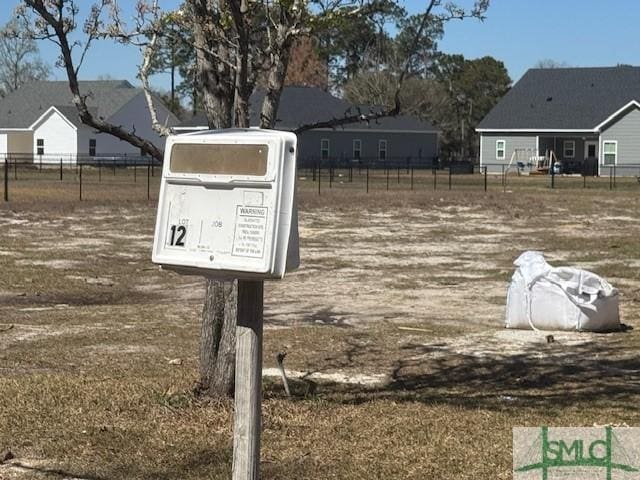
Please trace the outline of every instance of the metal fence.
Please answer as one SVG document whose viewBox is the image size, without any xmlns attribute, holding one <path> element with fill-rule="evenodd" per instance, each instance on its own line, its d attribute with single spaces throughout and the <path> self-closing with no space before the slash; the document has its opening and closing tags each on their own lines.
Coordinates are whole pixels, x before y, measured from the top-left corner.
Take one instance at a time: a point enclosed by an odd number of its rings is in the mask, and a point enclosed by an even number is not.
<svg viewBox="0 0 640 480">
<path fill-rule="evenodd" d="M 3 173 L 3 201 L 59 196 L 81 200 L 125 197 L 133 199 L 152 199 L 152 193 L 156 191 L 162 163 L 148 156 L 120 155 L 95 156 L 73 155 L 9 155 L 0 158 L 0 168 Z"/>
<path fill-rule="evenodd" d="M 478 166 L 471 161 L 451 161 L 435 158 L 422 159 L 408 158 L 370 159 L 364 158 L 355 160 L 304 158 L 298 161 L 300 187 L 314 189 L 319 194 L 337 189 L 349 189 L 368 193 L 397 190 L 426 190 L 525 191 L 529 189 L 640 189 L 640 164 L 599 167 L 599 177 L 591 170 L 582 174 L 561 174 L 552 170 L 546 175 L 526 175 L 500 164 Z M 5 201 L 59 197 L 80 200 L 107 200 L 111 198 L 138 200 L 151 200 L 158 192 L 161 163 L 151 157 L 116 155 L 84 156 L 36 156 L 12 156 L 0 159 L 0 168 L 3 178 L 3 197 Z"/>
<path fill-rule="evenodd" d="M 517 169 L 508 169 L 502 164 L 496 164 L 479 166 L 467 161 L 440 161 L 431 167 L 420 165 L 401 165 L 390 162 L 360 163 L 356 165 L 324 163 L 319 162 L 314 165 L 299 168 L 300 181 L 313 182 L 318 193 L 335 189 L 352 189 L 367 192 L 402 190 L 451 190 L 506 191 L 536 189 L 594 189 L 640 189 L 640 164 L 611 166 L 600 166 L 600 175 L 594 175 L 593 169 L 581 174 L 563 174 L 553 171 L 544 175 L 527 175 L 519 173 Z"/>
</svg>

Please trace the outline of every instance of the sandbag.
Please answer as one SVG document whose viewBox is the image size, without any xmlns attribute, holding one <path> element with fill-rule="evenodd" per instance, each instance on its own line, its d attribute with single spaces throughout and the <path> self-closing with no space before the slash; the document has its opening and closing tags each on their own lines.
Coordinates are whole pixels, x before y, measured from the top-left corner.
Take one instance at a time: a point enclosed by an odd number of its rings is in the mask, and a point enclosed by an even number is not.
<svg viewBox="0 0 640 480">
<path fill-rule="evenodd" d="M 548 264 L 541 252 L 527 251 L 520 255 L 514 263 L 517 268 L 512 278 L 507 294 L 506 319 L 506 328 L 545 330 L 612 331 L 620 329 L 618 296 L 618 291 L 605 280 L 594 273 L 581 269 L 569 267 L 555 268 Z"/>
</svg>

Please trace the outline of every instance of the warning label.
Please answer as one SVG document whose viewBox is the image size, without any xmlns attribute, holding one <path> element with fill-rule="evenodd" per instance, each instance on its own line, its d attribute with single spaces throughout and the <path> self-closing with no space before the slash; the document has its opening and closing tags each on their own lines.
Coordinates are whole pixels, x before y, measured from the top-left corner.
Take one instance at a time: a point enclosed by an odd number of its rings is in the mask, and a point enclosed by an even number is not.
<svg viewBox="0 0 640 480">
<path fill-rule="evenodd" d="M 266 226 L 268 209 L 266 207 L 248 206 L 237 206 L 235 228 L 232 255 L 237 256 L 257 258 L 263 257 L 266 232 Z"/>
</svg>

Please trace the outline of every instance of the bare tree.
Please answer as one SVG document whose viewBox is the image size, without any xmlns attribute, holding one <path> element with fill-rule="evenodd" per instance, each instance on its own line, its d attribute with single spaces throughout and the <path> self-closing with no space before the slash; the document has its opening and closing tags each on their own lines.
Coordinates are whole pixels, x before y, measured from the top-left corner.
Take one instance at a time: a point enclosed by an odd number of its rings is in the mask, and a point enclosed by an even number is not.
<svg viewBox="0 0 640 480">
<path fill-rule="evenodd" d="M 25 83 L 34 80 L 43 80 L 49 77 L 50 67 L 39 58 L 39 50 L 35 41 L 21 35 L 21 24 L 15 19 L 11 19 L 0 31 L 0 94 L 4 95 L 16 90 Z"/>
<path fill-rule="evenodd" d="M 365 0 L 319 0 L 312 5 L 309 0 L 186 0 L 183 8 L 172 14 L 192 30 L 196 59 L 196 76 L 200 97 L 211 128 L 249 127 L 249 99 L 261 74 L 266 80 L 264 100 L 260 108 L 260 127 L 273 129 L 293 47 L 297 39 L 311 34 L 316 27 L 338 19 L 344 21 L 354 16 L 371 14 L 377 2 Z M 75 27 L 77 8 L 74 0 L 23 0 L 38 16 L 33 33 L 34 38 L 48 38 L 60 46 L 61 56 L 60 63 L 66 70 L 74 102 L 84 123 L 141 147 L 154 156 L 161 154 L 156 147 L 147 143 L 132 133 L 91 116 L 78 86 L 77 72 L 92 40 L 96 38 L 111 37 L 123 42 L 137 42 L 143 49 L 143 60 L 140 71 L 144 86 L 148 86 L 149 60 L 154 55 L 163 22 L 156 2 L 141 0 L 137 3 L 136 28 L 127 31 L 113 0 L 101 0 L 94 4 L 84 27 L 86 39 L 83 45 L 69 43 L 68 35 Z M 210 395 L 230 395 L 234 388 L 235 330 L 238 294 L 236 282 L 208 281 L 202 321 L 200 355 L 200 391 Z M 429 22 L 465 18 L 471 16 L 482 18 L 490 0 L 476 0 L 470 12 L 441 0 L 429 0 L 416 30 L 416 34 L 407 51 L 415 51 Z M 398 114 L 401 107 L 400 90 L 409 68 L 409 59 L 397 79 L 393 106 L 364 114 L 359 113 L 300 127 L 299 132 L 318 127 L 330 127 Z M 106 26 L 102 20 L 102 11 L 108 7 L 111 12 L 111 22 Z M 78 66 L 73 63 L 72 50 L 77 45 L 81 50 Z M 139 41 L 143 33 L 148 41 Z"/>
<path fill-rule="evenodd" d="M 110 26 L 105 23 L 104 17 L 109 11 L 117 18 L 117 5 L 111 0 L 100 0 L 93 4 L 82 28 L 84 35 L 84 41 L 70 41 L 70 34 L 78 28 L 77 20 L 79 9 L 74 0 L 23 0 L 24 3 L 17 8 L 16 15 L 22 22 L 25 38 L 33 40 L 50 40 L 59 47 L 60 56 L 56 64 L 65 70 L 68 80 L 72 101 L 76 108 L 80 119 L 83 123 L 101 132 L 110 134 L 139 148 L 156 159 L 162 160 L 162 151 L 150 141 L 141 137 L 119 125 L 115 125 L 98 116 L 92 114 L 87 104 L 91 92 L 82 92 L 78 76 L 80 69 L 93 42 L 97 39 L 111 36 L 116 39 L 139 37 L 150 33 L 141 30 L 125 35 L 116 20 Z M 154 128 L 162 134 L 169 133 L 168 129 L 159 124 L 144 75 L 149 68 L 146 55 L 143 55 L 143 62 L 140 70 L 142 76 Z M 154 26 L 158 20 L 159 10 L 155 3 L 149 6 L 145 4 L 138 9 L 137 23 L 141 26 L 147 24 Z M 152 39 L 145 45 L 148 55 L 152 55 L 155 47 Z M 147 20 L 150 15 L 153 20 Z M 36 15 L 34 20 L 31 14 Z"/>
</svg>

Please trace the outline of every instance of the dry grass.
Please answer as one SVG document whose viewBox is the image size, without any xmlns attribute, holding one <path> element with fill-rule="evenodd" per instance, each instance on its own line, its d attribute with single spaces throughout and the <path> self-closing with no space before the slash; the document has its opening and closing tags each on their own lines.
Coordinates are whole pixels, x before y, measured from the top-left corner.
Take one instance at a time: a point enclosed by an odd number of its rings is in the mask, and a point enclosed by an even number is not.
<svg viewBox="0 0 640 480">
<path fill-rule="evenodd" d="M 515 189 L 432 191 L 424 177 L 421 190 L 399 189 L 386 193 L 380 182 L 374 195 L 347 186 L 318 194 L 311 180 L 300 181 L 302 268 L 282 282 L 267 284 L 265 312 L 265 367 L 273 367 L 275 352 L 287 350 L 287 368 L 308 372 L 384 375 L 384 381 L 367 385 L 296 382 L 294 399 L 285 399 L 278 379 L 265 379 L 262 466 L 264 479 L 297 478 L 422 478 L 511 479 L 511 429 L 515 426 L 639 423 L 638 403 L 640 391 L 639 330 L 607 335 L 561 334 L 549 345 L 538 335 L 501 330 L 506 286 L 515 256 L 528 247 L 545 250 L 551 262 L 580 264 L 604 275 L 621 290 L 622 321 L 637 328 L 640 297 L 637 181 L 610 193 L 606 188 L 550 190 L 538 180 Z M 197 348 L 203 281 L 160 271 L 149 262 L 155 205 L 144 201 L 147 189 L 96 189 L 94 199 L 79 203 L 51 183 L 51 191 L 25 185 L 11 203 L 0 206 L 0 448 L 10 447 L 17 459 L 0 467 L 0 478 L 180 479 L 229 478 L 231 451 L 231 406 L 227 403 L 205 403 L 190 393 L 197 376 Z"/>
</svg>

